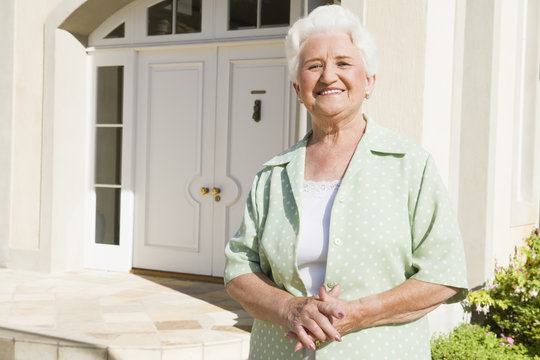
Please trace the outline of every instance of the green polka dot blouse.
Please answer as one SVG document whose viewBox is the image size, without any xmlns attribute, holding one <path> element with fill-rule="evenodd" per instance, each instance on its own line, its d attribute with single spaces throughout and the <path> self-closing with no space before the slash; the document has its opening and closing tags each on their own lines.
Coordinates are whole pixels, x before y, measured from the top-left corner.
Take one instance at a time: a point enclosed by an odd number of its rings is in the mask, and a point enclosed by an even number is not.
<svg viewBox="0 0 540 360">
<path fill-rule="evenodd" d="M 430 155 L 416 144 L 368 120 L 366 130 L 343 178 L 331 211 L 329 243 L 325 283 L 328 288 L 341 283 L 341 298 L 352 300 L 389 290 L 410 278 L 467 289 L 464 251 L 456 217 L 443 184 Z M 256 176 L 247 199 L 243 221 L 238 231 L 226 246 L 225 282 L 245 273 L 262 272 L 283 289 L 296 296 L 306 296 L 306 290 L 298 273 L 296 249 L 303 190 L 305 153 L 309 135 L 292 147 L 270 160 Z M 316 359 L 378 359 L 405 360 L 430 359 L 428 320 L 424 317 L 410 323 L 376 327 L 347 334 L 342 341 L 326 344 L 316 352 Z M 303 359 L 303 352 L 293 353 L 295 341 L 283 337 L 288 329 L 265 321 L 255 320 L 250 342 L 250 359 Z"/>
</svg>

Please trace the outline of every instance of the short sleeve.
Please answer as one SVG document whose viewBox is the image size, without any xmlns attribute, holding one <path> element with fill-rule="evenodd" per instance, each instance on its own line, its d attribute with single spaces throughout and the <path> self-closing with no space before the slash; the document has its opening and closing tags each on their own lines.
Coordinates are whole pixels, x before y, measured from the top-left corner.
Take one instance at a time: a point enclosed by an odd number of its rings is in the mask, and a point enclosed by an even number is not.
<svg viewBox="0 0 540 360">
<path fill-rule="evenodd" d="M 423 281 L 466 289 L 468 289 L 464 249 L 457 219 L 445 187 L 436 169 L 433 159 L 428 155 L 416 199 L 410 203 L 412 240 L 412 264 L 416 271 L 412 278 Z M 465 296 L 466 291 L 462 292 L 450 300 L 458 301 Z"/>
<path fill-rule="evenodd" d="M 230 239 L 225 248 L 225 252 L 226 262 L 224 274 L 224 280 L 226 284 L 236 277 L 248 273 L 259 272 L 263 272 L 260 265 L 260 261 L 257 231 L 257 216 L 255 195 L 256 191 L 256 178 L 254 185 L 247 198 L 242 223 L 239 229 L 234 236 Z"/>
</svg>

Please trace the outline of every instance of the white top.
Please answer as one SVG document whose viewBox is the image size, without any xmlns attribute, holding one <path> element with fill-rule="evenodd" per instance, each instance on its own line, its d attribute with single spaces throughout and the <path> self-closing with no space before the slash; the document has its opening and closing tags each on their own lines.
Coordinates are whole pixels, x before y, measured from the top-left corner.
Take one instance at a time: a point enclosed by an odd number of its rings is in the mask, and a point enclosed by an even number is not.
<svg viewBox="0 0 540 360">
<path fill-rule="evenodd" d="M 320 182 L 305 180 L 304 183 L 302 203 L 302 210 L 300 213 L 300 229 L 298 238 L 297 255 L 297 261 L 299 269 L 299 274 L 307 290 L 308 296 L 316 295 L 324 282 L 326 267 L 328 249 L 330 216 L 333 203 L 341 182 L 341 180 L 325 181 Z M 308 348 L 304 348 L 303 360 L 315 360 L 315 352 Z"/>
<path fill-rule="evenodd" d="M 327 181 L 318 182 L 305 180 L 304 185 L 302 203 L 302 210 L 300 213 L 300 227 L 298 239 L 297 254 L 297 260 L 300 276 L 306 288 L 309 295 L 315 295 L 323 284 L 325 275 L 328 249 L 330 216 L 333 203 L 341 182 L 341 180 Z"/>
</svg>

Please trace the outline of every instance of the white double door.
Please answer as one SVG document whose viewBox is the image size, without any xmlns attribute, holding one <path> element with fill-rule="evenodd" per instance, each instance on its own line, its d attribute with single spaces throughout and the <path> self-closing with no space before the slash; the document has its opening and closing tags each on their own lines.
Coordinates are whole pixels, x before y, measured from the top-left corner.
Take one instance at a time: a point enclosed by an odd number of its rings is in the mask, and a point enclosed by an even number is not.
<svg viewBox="0 0 540 360">
<path fill-rule="evenodd" d="M 241 222 L 245 200 L 255 174 L 264 162 L 289 145 L 294 139 L 294 126 L 291 114 L 295 111 L 282 44 L 275 43 L 270 45 L 244 46 L 229 46 L 207 45 L 176 50 L 140 51 L 138 58 L 138 72 L 135 207 L 133 267 L 216 276 L 223 276 L 224 258 L 223 251 L 227 240 L 234 234 Z M 260 121 L 254 121 L 255 100 L 260 100 Z"/>
</svg>

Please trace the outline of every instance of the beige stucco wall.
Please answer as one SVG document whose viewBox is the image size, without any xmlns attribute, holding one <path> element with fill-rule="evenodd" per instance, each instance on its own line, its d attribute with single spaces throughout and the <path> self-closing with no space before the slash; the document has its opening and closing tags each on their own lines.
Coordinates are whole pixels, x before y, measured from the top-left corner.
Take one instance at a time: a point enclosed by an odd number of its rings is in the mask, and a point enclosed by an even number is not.
<svg viewBox="0 0 540 360">
<path fill-rule="evenodd" d="M 11 148 L 12 140 L 11 136 L 12 126 L 13 76 L 13 60 L 14 10 L 14 4 L 13 0 L 0 1 L 0 31 L 3 35 L 0 39 L 0 52 L 2 55 L 0 58 L 0 83 L 0 169 L 2 169 L 0 173 L 0 267 L 4 267 L 7 263 L 10 228 L 11 168 L 12 163 L 11 158 Z"/>
<path fill-rule="evenodd" d="M 379 63 L 376 83 L 373 96 L 367 103 L 365 108 L 367 113 L 380 123 L 420 143 L 422 138 L 423 99 L 424 91 L 426 31 L 427 0 L 366 0 L 364 12 L 365 24 L 370 31 L 376 36 L 379 46 Z"/>
<path fill-rule="evenodd" d="M 69 34 L 61 30 L 46 33 L 46 23 L 62 1 L 58 0 L 41 1 L 37 4 L 30 0 L 20 0 L 15 3 L 14 72 L 13 133 L 11 212 L 8 267 L 44 271 L 59 271 L 83 266 L 82 250 L 84 229 L 86 187 L 88 139 L 86 98 L 87 76 L 85 49 Z M 49 187 L 44 181 L 44 171 L 54 185 Z M 55 155 L 51 161 L 44 167 L 44 156 Z M 43 198 L 50 200 L 50 206 L 43 208 Z M 46 109 L 51 121 L 46 122 Z M 45 101 L 46 97 L 53 100 L 50 104 Z M 52 61 L 52 68 L 47 66 Z"/>
<path fill-rule="evenodd" d="M 43 77 L 44 24 L 47 17 L 59 0 L 46 0 L 37 2 L 28 0 L 15 1 L 15 15 L 14 92 L 13 115 L 14 120 L 13 129 L 13 163 L 17 166 L 13 166 L 11 210 L 11 228 L 10 247 L 24 249 L 39 249 L 39 230 L 41 182 L 42 110 Z"/>
<path fill-rule="evenodd" d="M 55 0 L 48 0 L 37 3 L 27 0 L 15 1 L 14 14 L 15 31 L 14 38 L 14 80 L 13 97 L 12 166 L 11 210 L 8 267 L 47 271 L 50 263 L 48 254 L 50 250 L 48 244 L 40 241 L 40 219 L 42 167 L 42 129 L 44 48 L 44 24 L 48 15 L 59 1 Z"/>
<path fill-rule="evenodd" d="M 457 179 L 451 176 L 458 160 L 455 154 L 459 152 L 458 130 L 459 121 L 454 121 L 454 92 L 456 84 L 456 72 L 461 72 L 456 67 L 455 45 L 457 1 L 419 0 L 412 1 L 367 0 L 363 11 L 366 25 L 377 37 L 379 44 L 379 68 L 374 96 L 367 104 L 366 111 L 378 121 L 421 144 L 433 155 L 443 179 L 452 190 L 457 204 Z"/>
<path fill-rule="evenodd" d="M 52 245 L 51 260 L 51 271 L 59 271 L 83 267 L 84 262 L 83 249 L 88 232 L 86 223 L 90 188 L 89 177 L 91 158 L 89 151 L 92 147 L 90 142 L 92 131 L 88 114 L 88 94 L 89 80 L 86 51 L 82 44 L 70 34 L 63 30 L 55 30 L 56 41 L 54 124 L 53 134 L 54 148 L 54 182 L 52 190 L 53 196 L 51 240 Z"/>
</svg>

